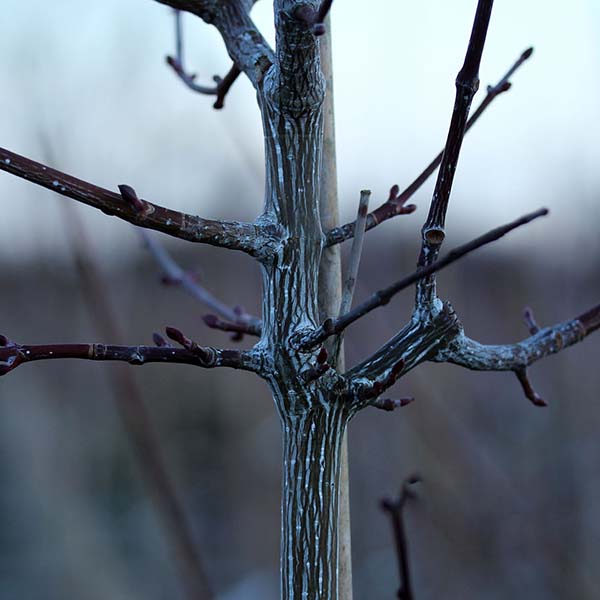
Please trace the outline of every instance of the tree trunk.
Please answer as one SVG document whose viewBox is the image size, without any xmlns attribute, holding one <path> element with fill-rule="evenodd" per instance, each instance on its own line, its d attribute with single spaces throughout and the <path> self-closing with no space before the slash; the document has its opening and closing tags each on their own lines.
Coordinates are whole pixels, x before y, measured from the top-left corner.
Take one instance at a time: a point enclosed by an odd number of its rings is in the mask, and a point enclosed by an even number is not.
<svg viewBox="0 0 600 600">
<path fill-rule="evenodd" d="M 282 559 L 281 563 L 282 595 L 283 600 L 311 598 L 312 599 L 338 599 L 338 491 L 342 442 L 349 413 L 343 404 L 334 404 L 313 397 L 311 409 L 297 416 L 284 418 L 284 470 L 282 498 Z"/>
</svg>

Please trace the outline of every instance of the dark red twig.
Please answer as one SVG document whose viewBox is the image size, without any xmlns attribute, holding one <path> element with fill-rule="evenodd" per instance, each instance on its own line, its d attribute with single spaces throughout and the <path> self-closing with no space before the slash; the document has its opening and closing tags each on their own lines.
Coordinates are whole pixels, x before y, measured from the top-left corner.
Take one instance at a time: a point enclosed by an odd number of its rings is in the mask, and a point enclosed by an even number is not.
<svg viewBox="0 0 600 600">
<path fill-rule="evenodd" d="M 541 407 L 546 407 L 547 403 L 544 399 L 540 397 L 534 389 L 528 377 L 526 369 L 516 369 L 515 373 L 522 387 L 526 397 L 536 406 Z"/>
<path fill-rule="evenodd" d="M 414 212 L 416 205 L 406 205 L 409 199 L 416 193 L 435 171 L 441 163 L 444 152 L 443 149 L 416 179 L 404 190 L 394 198 L 394 202 L 390 202 L 390 198 L 384 203 L 370 213 L 367 218 L 366 230 L 370 230 L 385 221 L 395 216 Z M 467 122 L 465 133 L 474 125 L 486 109 L 493 101 L 497 97 L 511 88 L 511 84 L 509 80 L 515 72 L 533 53 L 533 48 L 528 48 L 511 67 L 498 83 L 493 86 L 488 86 L 486 96 Z M 327 234 L 326 246 L 336 245 L 354 236 L 354 222 L 350 222 L 342 226 L 331 229 Z"/>
<path fill-rule="evenodd" d="M 393 296 L 420 280 L 433 274 L 481 247 L 499 239 L 511 231 L 549 213 L 548 209 L 543 208 L 526 215 L 512 222 L 492 230 L 485 234 L 469 242 L 450 251 L 446 256 L 430 265 L 421 268 L 384 289 L 378 291 L 357 307 L 336 319 L 328 319 L 316 330 L 300 332 L 296 337 L 295 341 L 298 349 L 308 351 L 320 344 L 331 335 L 338 334 L 354 322 L 369 312 L 388 303 Z"/>
<path fill-rule="evenodd" d="M 540 328 L 536 321 L 532 310 L 530 307 L 526 307 L 523 312 L 523 318 L 531 335 L 534 335 L 540 331 Z"/>
<path fill-rule="evenodd" d="M 332 366 L 327 362 L 328 358 L 328 352 L 326 348 L 322 347 L 319 352 L 313 365 L 311 365 L 302 371 L 302 376 L 305 382 L 309 383 L 318 379 L 328 371 Z"/>
<path fill-rule="evenodd" d="M 583 328 L 584 334 L 586 336 L 591 333 L 599 329 L 600 329 L 600 304 L 594 307 L 585 313 L 576 318 Z"/>
<path fill-rule="evenodd" d="M 403 482 L 399 496 L 395 499 L 383 499 L 381 502 L 381 507 L 390 517 L 392 527 L 394 535 L 399 571 L 400 581 L 400 586 L 397 593 L 397 598 L 404 600 L 414 600 L 410 568 L 408 542 L 404 519 L 404 511 L 407 501 L 415 497 L 415 493 L 410 487 L 422 480 L 418 476 L 412 475 Z"/>
<path fill-rule="evenodd" d="M 405 397 L 397 399 L 387 398 L 378 398 L 371 402 L 371 406 L 378 409 L 389 412 L 395 411 L 396 409 L 404 407 L 416 400 L 412 397 Z"/>
<path fill-rule="evenodd" d="M 184 67 L 183 60 L 183 41 L 182 20 L 181 11 L 176 9 L 175 12 L 176 46 L 176 56 L 166 56 L 166 62 L 188 88 L 198 93 L 205 95 L 212 95 L 216 96 L 216 100 L 213 106 L 216 110 L 224 108 L 224 101 L 227 94 L 233 84 L 242 72 L 237 65 L 233 64 L 231 68 L 224 78 L 217 75 L 213 76 L 214 86 L 205 86 L 195 83 L 196 75 L 187 73 Z"/>
<path fill-rule="evenodd" d="M 361 385 L 356 394 L 360 400 L 370 400 L 369 404 L 374 404 L 375 400 L 386 390 L 392 386 L 398 379 L 402 373 L 405 366 L 405 362 L 404 359 L 399 359 L 393 366 L 385 376 L 376 379 L 367 385 L 361 384 Z"/>
</svg>

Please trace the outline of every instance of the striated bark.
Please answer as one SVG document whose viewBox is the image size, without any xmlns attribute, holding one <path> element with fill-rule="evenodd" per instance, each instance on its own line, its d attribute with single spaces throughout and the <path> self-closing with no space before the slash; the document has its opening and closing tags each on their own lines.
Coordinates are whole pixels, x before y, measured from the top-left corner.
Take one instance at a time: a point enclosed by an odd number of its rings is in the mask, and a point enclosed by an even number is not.
<svg viewBox="0 0 600 600">
<path fill-rule="evenodd" d="M 286 600 L 294 598 L 338 598 L 338 488 L 341 459 L 341 444 L 349 415 L 347 407 L 342 403 L 335 403 L 317 393 L 306 402 L 312 407 L 298 415 L 285 416 L 282 421 L 284 432 L 284 472 L 282 496 L 282 556 L 281 560 L 282 598 Z"/>
</svg>

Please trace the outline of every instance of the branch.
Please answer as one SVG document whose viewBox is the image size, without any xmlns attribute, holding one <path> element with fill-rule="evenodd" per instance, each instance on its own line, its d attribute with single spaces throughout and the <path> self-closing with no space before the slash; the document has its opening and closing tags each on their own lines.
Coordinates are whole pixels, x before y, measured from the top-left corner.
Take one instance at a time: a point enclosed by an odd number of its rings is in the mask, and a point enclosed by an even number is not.
<svg viewBox="0 0 600 600">
<path fill-rule="evenodd" d="M 259 319 L 227 305 L 214 296 L 191 275 L 179 266 L 173 258 L 157 240 L 145 230 L 138 230 L 146 246 L 169 281 L 178 284 L 192 296 L 231 323 L 224 323 L 218 320 L 214 321 L 214 315 L 208 315 L 203 319 L 207 325 L 212 328 L 258 336 L 260 335 L 262 325 Z"/>
<path fill-rule="evenodd" d="M 393 296 L 415 283 L 439 271 L 468 254 L 486 245 L 499 239 L 511 231 L 549 213 L 548 209 L 542 208 L 505 225 L 492 230 L 485 234 L 467 243 L 452 250 L 443 258 L 427 266 L 423 266 L 404 278 L 385 288 L 376 292 L 364 302 L 345 314 L 335 319 L 328 319 L 317 329 L 300 331 L 295 337 L 294 342 L 299 350 L 306 352 L 320 344 L 330 336 L 338 334 L 351 324 L 371 311 L 388 303 Z"/>
<path fill-rule="evenodd" d="M 440 310 L 428 320 L 423 319 L 416 313 L 406 326 L 372 355 L 354 367 L 345 374 L 349 389 L 360 395 L 362 388 L 377 380 L 385 380 L 393 374 L 396 380 L 402 377 L 409 371 L 421 363 L 440 355 L 452 340 L 462 332 L 461 326 L 455 313 L 449 304 L 444 304 Z M 402 367 L 398 373 L 397 369 L 402 360 Z M 373 404 L 367 402 L 362 405 Z"/>
<path fill-rule="evenodd" d="M 405 190 L 398 194 L 398 186 L 392 187 L 388 200 L 368 215 L 367 219 L 366 230 L 372 229 L 381 223 L 397 215 L 410 214 L 416 209 L 416 205 L 405 205 L 408 201 L 421 187 L 435 171 L 442 161 L 444 151 L 442 150 L 425 169 Z M 528 48 L 511 67 L 498 83 L 493 86 L 488 86 L 486 96 L 467 122 L 465 133 L 472 127 L 494 99 L 511 88 L 510 78 L 516 71 L 533 54 L 533 48 Z M 326 245 L 331 246 L 342 242 L 354 236 L 354 221 L 341 226 L 331 229 L 327 234 Z"/>
<path fill-rule="evenodd" d="M 418 264 L 422 267 L 432 264 L 436 259 L 445 237 L 445 220 L 453 181 L 465 132 L 471 101 L 479 86 L 478 72 L 494 0 L 479 0 L 470 39 L 463 66 L 456 77 L 456 97 L 447 139 L 427 219 L 422 229 L 422 245 Z M 435 299 L 435 278 L 429 278 L 422 281 L 417 288 L 417 306 L 432 306 Z"/>
<path fill-rule="evenodd" d="M 215 26 L 221 34 L 234 65 L 246 74 L 256 89 L 260 87 L 264 76 L 274 62 L 273 52 L 249 16 L 249 10 L 255 1 L 249 0 L 229 0 L 225 3 L 221 0 L 156 0 L 177 10 L 189 12 L 198 16 L 207 23 Z"/>
<path fill-rule="evenodd" d="M 417 476 L 413 474 L 403 482 L 400 494 L 397 499 L 384 499 L 381 503 L 381 508 L 389 514 L 394 534 L 399 570 L 401 584 L 396 597 L 403 600 L 413 600 L 414 598 L 412 587 L 409 564 L 408 544 L 404 521 L 404 509 L 407 501 L 415 497 L 414 492 L 409 487 L 422 480 Z"/>
<path fill-rule="evenodd" d="M 189 74 L 185 71 L 183 55 L 183 37 L 181 11 L 175 10 L 175 17 L 176 53 L 175 57 L 171 56 L 166 56 L 166 62 L 175 72 L 188 88 L 198 93 L 206 95 L 216 95 L 216 100 L 213 106 L 216 110 L 224 108 L 224 99 L 229 90 L 242 71 L 234 64 L 224 79 L 216 75 L 213 78 L 216 84 L 215 86 L 204 86 L 200 85 L 195 82 L 196 74 Z"/>
<path fill-rule="evenodd" d="M 472 370 L 485 371 L 513 371 L 517 376 L 527 397 L 536 405 L 541 406 L 546 404 L 533 389 L 526 375 L 526 369 L 536 361 L 561 351 L 566 348 L 579 342 L 592 333 L 600 328 L 600 304 L 576 318 L 553 326 L 541 329 L 529 338 L 515 344 L 497 345 L 485 345 L 469 338 L 462 333 L 453 340 L 446 349 L 441 351 L 432 360 L 436 362 L 449 362 Z"/>
<path fill-rule="evenodd" d="M 0 376 L 4 375 L 24 363 L 42 360 L 67 359 L 76 359 L 126 362 L 132 365 L 142 365 L 152 363 L 164 363 L 187 364 L 205 368 L 226 367 L 256 372 L 257 368 L 252 353 L 235 350 L 227 350 L 197 346 L 193 349 L 175 348 L 168 346 L 129 346 L 94 344 L 70 344 L 24 345 L 14 343 L 4 336 L 0 336 Z"/>
<path fill-rule="evenodd" d="M 144 228 L 156 230 L 180 239 L 238 250 L 257 256 L 264 246 L 266 240 L 259 241 L 260 234 L 263 230 L 257 225 L 242 222 L 210 220 L 169 209 L 138 198 L 133 189 L 128 186 L 121 186 L 121 195 L 94 185 L 2 148 L 0 148 L 0 169 L 62 195 Z"/>
</svg>

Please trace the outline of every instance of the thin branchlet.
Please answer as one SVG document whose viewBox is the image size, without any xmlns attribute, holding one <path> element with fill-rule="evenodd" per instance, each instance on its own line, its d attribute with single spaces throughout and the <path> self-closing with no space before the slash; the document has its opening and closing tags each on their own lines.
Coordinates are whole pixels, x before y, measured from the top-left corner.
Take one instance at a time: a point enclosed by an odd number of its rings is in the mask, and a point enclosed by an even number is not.
<svg viewBox="0 0 600 600">
<path fill-rule="evenodd" d="M 415 204 L 407 204 L 408 200 L 419 190 L 439 166 L 443 158 L 444 150 L 442 150 L 405 190 L 400 193 L 397 185 L 392 187 L 389 198 L 367 216 L 366 231 L 371 230 L 381 223 L 398 215 L 411 214 L 416 210 Z M 469 118 L 464 132 L 467 133 L 496 98 L 511 88 L 510 79 L 514 74 L 531 56 L 534 48 L 528 48 L 520 56 L 502 78 L 494 86 L 488 86 L 486 96 L 478 107 Z M 342 242 L 354 236 L 354 221 L 343 225 L 329 230 L 327 234 L 326 245 L 331 246 Z"/>
</svg>

